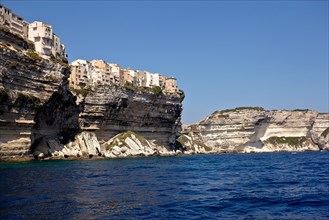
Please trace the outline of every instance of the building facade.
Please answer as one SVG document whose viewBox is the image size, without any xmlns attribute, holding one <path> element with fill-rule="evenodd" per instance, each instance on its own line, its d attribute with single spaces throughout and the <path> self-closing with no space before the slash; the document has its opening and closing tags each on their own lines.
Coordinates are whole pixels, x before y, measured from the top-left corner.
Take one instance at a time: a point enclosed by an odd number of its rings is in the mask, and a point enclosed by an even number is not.
<svg viewBox="0 0 329 220">
<path fill-rule="evenodd" d="M 28 24 L 27 22 L 23 20 L 23 18 L 13 13 L 11 10 L 0 4 L 0 25 L 1 25 L 7 28 L 13 33 L 18 35 L 24 38 L 27 38 L 28 36 Z"/>
<path fill-rule="evenodd" d="M 92 73 L 93 72 L 96 72 L 96 75 L 103 80 L 101 81 L 103 82 L 98 82 L 99 84 L 110 85 L 114 85 L 112 84 L 119 85 L 120 83 L 120 69 L 118 65 L 105 62 L 104 60 L 93 60 L 89 62 L 91 62 L 93 69 Z"/>
<path fill-rule="evenodd" d="M 40 55 L 53 56 L 57 58 L 65 57 L 66 56 L 65 51 L 65 46 L 60 42 L 60 38 L 55 34 L 53 32 L 52 26 L 48 24 L 43 23 L 43 22 L 36 21 L 28 25 L 28 39 L 34 42 L 36 52 L 40 54 Z"/>
<path fill-rule="evenodd" d="M 121 69 L 117 64 L 108 63 L 102 60 L 95 60 L 89 61 L 78 59 L 80 60 L 73 61 L 71 64 L 70 87 L 74 89 L 84 89 L 104 85 L 111 86 L 115 85 L 117 86 L 124 87 L 128 84 L 135 87 L 141 87 L 154 88 L 155 86 L 159 86 L 165 94 L 171 95 L 177 93 L 179 90 L 177 86 L 177 79 L 163 76 L 158 73 L 152 73 L 145 71 L 138 71 L 128 68 Z"/>
<path fill-rule="evenodd" d="M 60 39 L 56 34 L 53 34 L 53 42 L 52 53 L 55 57 L 59 58 L 64 57 L 66 57 L 66 53 L 65 46 L 64 44 L 61 44 Z"/>
<path fill-rule="evenodd" d="M 167 78 L 168 77 L 165 78 L 164 89 L 165 93 L 173 94 L 178 92 L 179 90 L 177 86 L 177 80 L 174 78 L 169 77 Z"/>
<path fill-rule="evenodd" d="M 154 73 L 146 72 L 146 87 L 151 87 L 151 88 L 155 86 L 160 86 L 160 75 L 158 73 Z"/>
<path fill-rule="evenodd" d="M 89 62 L 85 60 L 78 59 L 78 60 L 72 62 L 71 65 L 71 72 L 69 80 L 70 82 L 70 87 L 74 89 L 83 89 L 92 84 L 92 81 L 90 72 L 91 66 Z"/>
<path fill-rule="evenodd" d="M 118 64 L 116 64 L 108 63 L 108 64 L 111 69 L 111 79 L 114 85 L 120 85 L 120 68 Z"/>
<path fill-rule="evenodd" d="M 123 86 L 127 83 L 129 83 L 131 85 L 135 86 L 136 84 L 136 75 L 134 71 L 130 71 L 132 70 L 128 68 L 124 69 L 121 69 L 120 72 L 120 85 Z"/>
<path fill-rule="evenodd" d="M 136 82 L 137 86 L 142 87 L 146 87 L 146 72 L 144 71 L 137 71 L 137 80 L 136 78 L 137 84 Z"/>
</svg>

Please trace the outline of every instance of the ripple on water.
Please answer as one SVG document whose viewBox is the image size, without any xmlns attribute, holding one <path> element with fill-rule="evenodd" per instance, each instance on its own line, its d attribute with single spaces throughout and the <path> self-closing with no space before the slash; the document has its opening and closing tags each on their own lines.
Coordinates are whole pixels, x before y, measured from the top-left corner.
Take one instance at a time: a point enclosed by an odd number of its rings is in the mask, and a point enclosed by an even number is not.
<svg viewBox="0 0 329 220">
<path fill-rule="evenodd" d="M 198 155 L 186 157 L 164 157 L 117 159 L 81 161 L 52 161 L 13 163 L 0 163 L 1 186 L 0 191 L 0 219 L 44 219 L 50 216 L 55 219 L 69 218 L 78 219 L 127 219 L 131 218 L 166 219 L 266 219 L 329 219 L 329 177 L 328 173 L 329 161 L 329 151 L 320 153 L 303 153 L 293 154 L 287 153 L 212 155 Z"/>
</svg>

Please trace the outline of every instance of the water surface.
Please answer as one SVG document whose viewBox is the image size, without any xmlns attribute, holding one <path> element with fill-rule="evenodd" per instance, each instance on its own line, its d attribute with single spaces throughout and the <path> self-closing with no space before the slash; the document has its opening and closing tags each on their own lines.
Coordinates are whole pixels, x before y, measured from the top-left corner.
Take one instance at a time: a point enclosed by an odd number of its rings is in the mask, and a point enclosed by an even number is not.
<svg viewBox="0 0 329 220">
<path fill-rule="evenodd" d="M 0 191 L 0 219 L 118 219 L 260 219 L 329 219 L 329 152 L 312 152 L 294 154 L 289 153 L 203 155 L 172 157 L 163 157 L 69 161 L 39 161 L 15 163 L 0 163 L 1 186 Z"/>
</svg>

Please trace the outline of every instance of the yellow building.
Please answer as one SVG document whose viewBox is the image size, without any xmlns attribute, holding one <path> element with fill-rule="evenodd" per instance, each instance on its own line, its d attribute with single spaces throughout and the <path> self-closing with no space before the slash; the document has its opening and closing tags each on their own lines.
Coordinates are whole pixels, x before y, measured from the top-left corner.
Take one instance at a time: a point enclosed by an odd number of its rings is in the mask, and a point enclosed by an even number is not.
<svg viewBox="0 0 329 220">
<path fill-rule="evenodd" d="M 177 86 L 177 80 L 174 78 L 166 78 L 165 80 L 164 89 L 165 93 L 174 94 L 172 93 L 177 93 L 179 90 Z"/>
<path fill-rule="evenodd" d="M 88 61 L 82 60 L 76 60 L 71 63 L 71 72 L 69 80 L 70 82 L 70 87 L 76 89 L 82 89 L 92 84 L 92 81 L 90 75 L 90 64 Z"/>
</svg>

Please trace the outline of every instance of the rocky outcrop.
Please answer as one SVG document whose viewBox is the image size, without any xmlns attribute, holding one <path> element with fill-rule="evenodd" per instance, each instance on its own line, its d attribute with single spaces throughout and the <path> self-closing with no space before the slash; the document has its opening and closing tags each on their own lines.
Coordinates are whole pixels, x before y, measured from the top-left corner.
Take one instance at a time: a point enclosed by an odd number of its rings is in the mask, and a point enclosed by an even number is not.
<svg viewBox="0 0 329 220">
<path fill-rule="evenodd" d="M 135 90 L 113 86 L 100 86 L 76 90 L 69 89 L 68 79 L 70 72 L 70 66 L 55 60 L 41 58 L 35 52 L 31 43 L 17 36 L 0 29 L 0 46 L 0 140 L 0 159 L 19 157 L 25 157 L 32 154 L 35 158 L 89 157 L 115 155 L 111 152 L 106 152 L 100 148 L 99 143 L 106 143 L 120 133 L 131 130 L 141 135 L 158 147 L 170 152 L 176 140 L 180 126 L 180 120 L 183 98 L 179 93 L 171 95 L 156 94 L 151 91 Z M 134 155 L 134 152 L 129 150 L 122 155 Z M 146 145 L 145 154 L 149 154 Z"/>
<path fill-rule="evenodd" d="M 100 141 L 107 141 L 112 137 L 122 132 L 130 130 L 136 132 L 149 140 L 154 141 L 157 145 L 168 146 L 175 143 L 177 133 L 180 128 L 180 119 L 182 108 L 182 99 L 178 96 L 168 96 L 125 89 L 123 88 L 101 86 L 89 91 L 83 99 L 84 108 L 80 115 L 80 123 L 83 130 L 91 131 L 95 132 Z"/>
<path fill-rule="evenodd" d="M 167 95 L 158 94 L 148 90 L 120 87 L 107 85 L 74 89 L 69 88 L 68 79 L 70 72 L 70 68 L 67 64 L 51 59 L 43 59 L 36 54 L 31 43 L 0 28 L 0 159 L 29 157 L 42 158 L 69 158 L 116 157 L 162 155 L 205 153 L 242 152 L 329 150 L 329 115 L 309 110 L 289 111 L 266 111 L 261 108 L 239 108 L 231 110 L 218 111 L 199 123 L 184 128 L 185 134 L 178 138 L 181 127 L 180 120 L 182 109 L 183 93 Z"/>
<path fill-rule="evenodd" d="M 313 141 L 313 142 L 317 144 L 321 150 L 329 150 L 329 129 L 328 114 L 325 114 L 319 113 L 316 118 L 312 126 L 311 133 L 311 137 Z"/>
<path fill-rule="evenodd" d="M 164 147 L 162 147 L 151 142 L 146 139 L 142 136 L 132 131 L 121 133 L 112 138 L 108 141 L 102 144 L 102 149 L 104 149 L 104 153 L 106 157 L 122 157 L 143 156 L 150 156 L 166 154 L 169 151 Z"/>
<path fill-rule="evenodd" d="M 32 130 L 32 152 L 42 153 L 46 157 L 53 156 L 52 150 L 49 145 L 49 141 L 56 142 L 58 146 L 69 146 L 70 142 L 74 142 L 79 134 L 84 131 L 90 132 L 94 133 L 98 141 L 102 143 L 107 142 L 120 133 L 128 131 L 134 131 L 146 138 L 156 145 L 170 151 L 171 146 L 175 143 L 178 130 L 180 126 L 180 116 L 182 108 L 181 103 L 182 99 L 178 96 L 167 96 L 148 93 L 137 92 L 115 87 L 103 86 L 88 90 L 83 93 L 79 91 L 70 92 L 67 86 L 62 86 L 39 110 L 35 117 L 35 124 Z M 102 151 L 95 149 L 94 153 L 86 152 L 86 154 L 77 152 L 76 148 L 66 148 L 64 153 L 55 155 L 62 155 L 79 157 L 96 156 L 100 154 L 106 157 L 123 156 L 135 156 L 134 152 L 127 151 L 121 155 L 114 153 L 117 151 L 109 152 Z M 145 155 L 154 154 L 155 152 L 149 152 L 145 150 L 141 154 Z M 72 149 L 71 153 L 66 152 L 70 149 Z M 144 148 L 148 149 L 149 145 Z"/>
<path fill-rule="evenodd" d="M 25 157 L 30 154 L 31 138 L 31 129 L 35 123 L 34 117 L 39 108 L 47 101 L 63 82 L 64 78 L 68 75 L 68 66 L 58 62 L 41 58 L 34 52 L 32 43 L 25 40 L 0 28 L 0 158 L 15 157 Z"/>
<path fill-rule="evenodd" d="M 185 154 L 203 154 L 212 153 L 213 151 L 213 149 L 207 146 L 202 142 L 191 137 L 185 134 L 182 134 L 177 140 L 176 146 L 176 150 L 178 150 Z"/>
<path fill-rule="evenodd" d="M 329 139 L 328 135 L 329 119 L 329 114 L 319 113 L 309 110 L 296 110 L 292 111 L 282 110 L 267 111 L 261 108 L 238 108 L 229 110 L 217 111 L 197 124 L 191 125 L 186 128 L 184 132 L 187 133 L 196 140 L 200 141 L 218 153 L 239 152 L 262 152 L 285 151 L 306 151 L 329 150 L 328 145 Z"/>
</svg>

